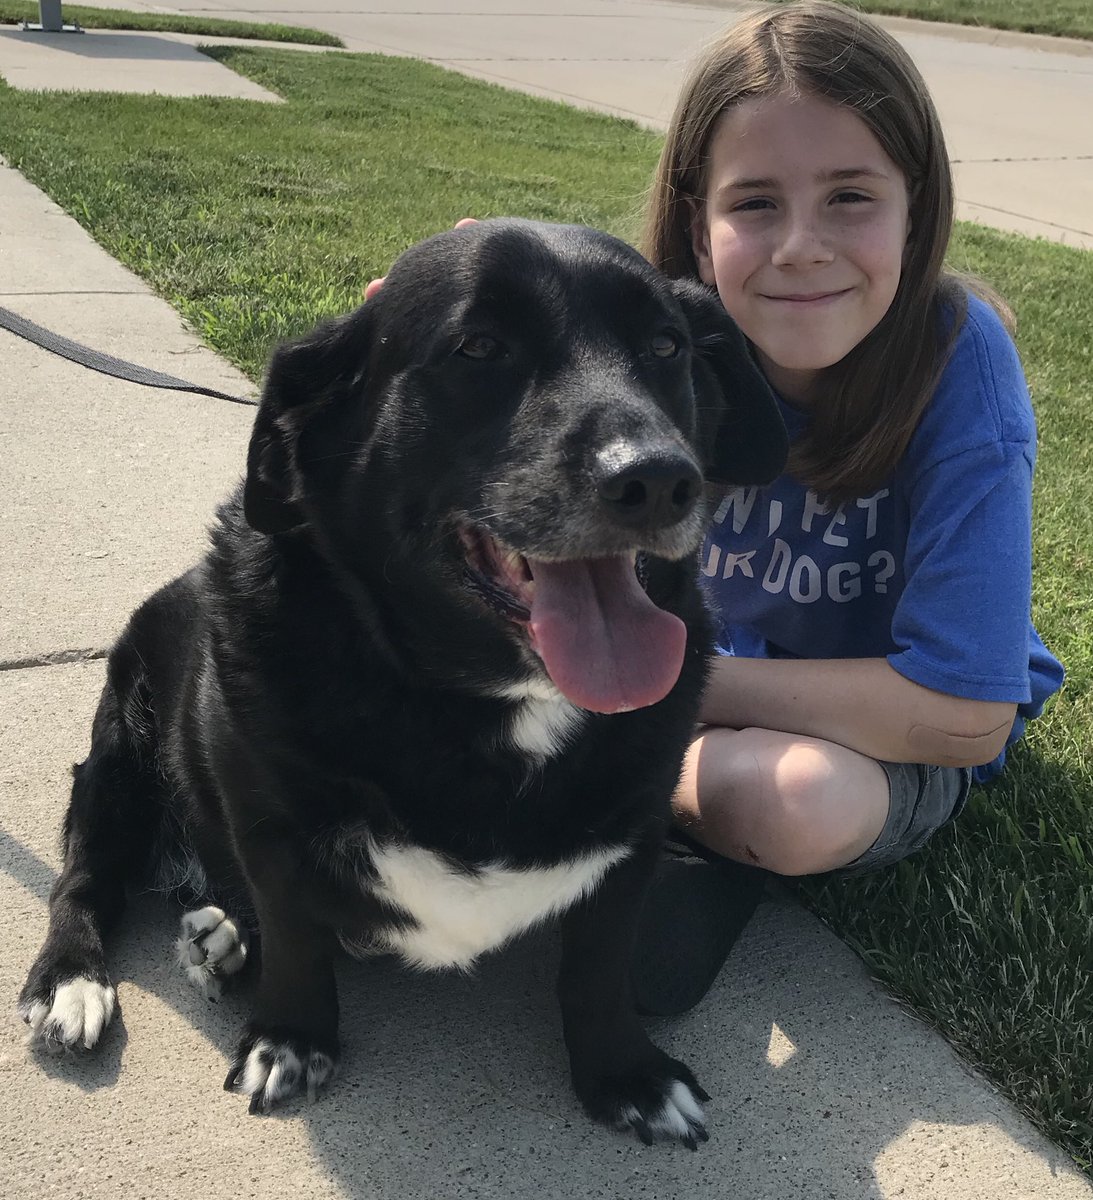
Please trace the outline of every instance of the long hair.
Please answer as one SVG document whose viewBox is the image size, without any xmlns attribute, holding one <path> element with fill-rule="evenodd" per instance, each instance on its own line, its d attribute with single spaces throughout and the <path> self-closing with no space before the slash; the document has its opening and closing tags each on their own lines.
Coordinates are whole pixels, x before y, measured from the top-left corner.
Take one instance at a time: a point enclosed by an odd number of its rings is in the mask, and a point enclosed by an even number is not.
<svg viewBox="0 0 1093 1200">
<path fill-rule="evenodd" d="M 810 95 L 852 109 L 906 177 L 911 230 L 896 295 L 880 323 L 840 361 L 820 372 L 818 401 L 810 406 L 808 429 L 792 446 L 788 471 L 834 504 L 873 489 L 890 473 L 903 454 L 932 395 L 966 311 L 969 288 L 989 301 L 1012 329 L 1012 314 L 989 287 L 943 268 L 953 224 L 953 179 L 939 119 L 923 78 L 904 49 L 880 27 L 853 10 L 827 0 L 796 0 L 755 11 L 723 32 L 700 56 L 682 90 L 665 142 L 648 202 L 643 248 L 648 259 L 672 277 L 699 277 L 691 240 L 691 223 L 707 197 L 709 140 L 720 115 L 741 101 L 784 93 Z"/>
</svg>

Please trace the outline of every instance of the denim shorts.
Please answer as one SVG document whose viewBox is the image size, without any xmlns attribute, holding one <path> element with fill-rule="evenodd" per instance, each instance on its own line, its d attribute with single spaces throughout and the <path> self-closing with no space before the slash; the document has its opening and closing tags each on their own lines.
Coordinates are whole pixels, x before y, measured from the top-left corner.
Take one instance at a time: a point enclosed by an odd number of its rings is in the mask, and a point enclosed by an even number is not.
<svg viewBox="0 0 1093 1200">
<path fill-rule="evenodd" d="M 969 768 L 943 767 L 922 764 L 879 762 L 889 778 L 890 804 L 888 818 L 875 844 L 841 870 L 846 873 L 860 873 L 892 865 L 919 850 L 935 832 L 959 816 L 967 803 L 972 774 Z"/>
</svg>

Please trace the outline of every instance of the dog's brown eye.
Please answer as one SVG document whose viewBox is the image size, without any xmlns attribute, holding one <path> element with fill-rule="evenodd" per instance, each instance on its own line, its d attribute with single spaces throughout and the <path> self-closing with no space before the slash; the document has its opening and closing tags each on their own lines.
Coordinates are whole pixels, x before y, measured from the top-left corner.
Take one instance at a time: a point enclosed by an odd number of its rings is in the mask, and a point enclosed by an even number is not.
<svg viewBox="0 0 1093 1200">
<path fill-rule="evenodd" d="M 665 358 L 673 357 L 678 353 L 679 344 L 675 337 L 667 333 L 660 333 L 653 337 L 651 343 L 652 352 L 658 357 Z"/>
<path fill-rule="evenodd" d="M 495 339 L 487 335 L 470 335 L 461 341 L 457 352 L 464 357 L 481 360 L 499 357 L 501 350 L 500 343 Z"/>
</svg>

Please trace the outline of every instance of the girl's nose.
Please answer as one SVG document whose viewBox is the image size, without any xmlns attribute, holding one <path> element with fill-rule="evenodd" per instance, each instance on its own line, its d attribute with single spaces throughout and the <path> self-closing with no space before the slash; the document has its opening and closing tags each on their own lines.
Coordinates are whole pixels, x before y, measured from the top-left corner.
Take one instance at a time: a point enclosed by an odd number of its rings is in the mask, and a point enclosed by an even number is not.
<svg viewBox="0 0 1093 1200">
<path fill-rule="evenodd" d="M 773 251 L 772 260 L 775 266 L 806 266 L 830 262 L 834 255 L 820 225 L 811 214 L 791 215 L 781 224 Z"/>
</svg>

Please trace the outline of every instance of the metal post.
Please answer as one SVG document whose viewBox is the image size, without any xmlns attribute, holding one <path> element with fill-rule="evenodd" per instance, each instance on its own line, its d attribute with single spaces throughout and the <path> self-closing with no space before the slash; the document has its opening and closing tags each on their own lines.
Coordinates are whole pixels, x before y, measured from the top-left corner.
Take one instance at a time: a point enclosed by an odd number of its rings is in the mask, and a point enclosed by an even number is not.
<svg viewBox="0 0 1093 1200">
<path fill-rule="evenodd" d="M 61 0 L 39 0 L 39 11 L 40 23 L 36 24 L 25 21 L 21 24 L 23 31 L 59 32 L 84 32 L 78 24 L 65 25 L 63 21 Z"/>
</svg>

